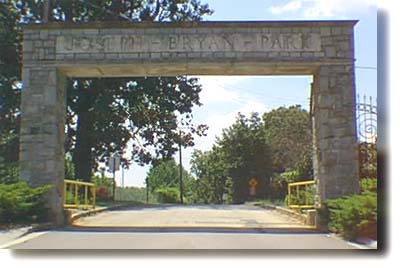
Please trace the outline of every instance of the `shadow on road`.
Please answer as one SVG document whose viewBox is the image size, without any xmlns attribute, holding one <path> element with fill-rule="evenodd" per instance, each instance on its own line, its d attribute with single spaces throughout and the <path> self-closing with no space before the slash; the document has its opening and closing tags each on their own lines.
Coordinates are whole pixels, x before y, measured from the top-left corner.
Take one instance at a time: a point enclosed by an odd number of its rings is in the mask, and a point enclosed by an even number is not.
<svg viewBox="0 0 400 268">
<path fill-rule="evenodd" d="M 320 230 L 308 228 L 282 228 L 278 227 L 268 228 L 241 228 L 219 227 L 184 227 L 186 226 L 178 227 L 88 227 L 68 226 L 68 227 L 57 229 L 57 231 L 68 232 L 101 232 L 105 233 L 110 232 L 144 233 L 211 233 L 222 233 L 229 234 L 227 233 L 235 234 L 233 233 L 262 234 L 324 234 Z"/>
</svg>

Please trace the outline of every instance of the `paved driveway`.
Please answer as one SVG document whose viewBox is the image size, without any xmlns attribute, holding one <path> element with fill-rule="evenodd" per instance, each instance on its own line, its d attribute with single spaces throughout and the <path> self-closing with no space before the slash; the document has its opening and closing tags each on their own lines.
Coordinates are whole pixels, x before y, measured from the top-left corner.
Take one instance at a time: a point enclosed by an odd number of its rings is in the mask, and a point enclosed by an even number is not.
<svg viewBox="0 0 400 268">
<path fill-rule="evenodd" d="M 224 205 L 180 206 L 165 205 L 159 206 L 132 207 L 99 213 L 76 221 L 74 226 L 58 230 L 31 234 L 8 246 L 13 249 L 356 249 L 356 246 L 327 234 L 311 231 L 299 221 L 273 210 L 268 210 L 252 206 L 238 205 Z"/>
<path fill-rule="evenodd" d="M 8 248 L 15 249 L 357 249 L 356 246 L 326 234 L 310 233 L 294 233 L 290 232 L 286 233 L 250 232 L 241 233 L 225 232 L 141 232 L 118 231 L 116 230 L 110 231 L 89 231 L 82 229 L 71 229 L 67 230 L 54 231 L 36 234 L 32 234 L 32 239 L 26 239 L 20 243 L 12 245 Z"/>
<path fill-rule="evenodd" d="M 81 218 L 74 223 L 75 226 L 94 227 L 120 227 L 124 228 L 128 227 L 143 228 L 161 227 L 174 228 L 306 228 L 306 226 L 297 220 L 271 209 L 269 210 L 253 206 L 239 205 L 195 205 L 191 206 L 173 205 L 165 205 L 161 206 L 155 206 L 133 207 L 129 208 L 103 212 L 92 216 Z"/>
</svg>

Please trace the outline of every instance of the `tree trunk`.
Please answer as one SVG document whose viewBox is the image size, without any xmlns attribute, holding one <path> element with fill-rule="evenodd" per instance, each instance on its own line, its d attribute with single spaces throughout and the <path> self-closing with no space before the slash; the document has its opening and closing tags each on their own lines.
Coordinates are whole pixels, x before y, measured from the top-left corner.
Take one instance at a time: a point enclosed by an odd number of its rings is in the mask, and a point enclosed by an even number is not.
<svg viewBox="0 0 400 268">
<path fill-rule="evenodd" d="M 73 160 L 75 171 L 75 177 L 80 180 L 90 182 L 91 180 L 94 161 L 94 157 L 92 153 L 92 149 L 94 144 L 94 136 L 92 132 L 94 128 L 94 116 L 90 110 L 91 107 L 93 107 L 93 103 L 95 99 L 88 88 L 85 89 L 81 88 L 82 92 L 78 99 L 78 104 L 76 140 L 75 147 L 73 151 Z"/>
<path fill-rule="evenodd" d="M 92 122 L 90 122 L 90 115 L 87 113 L 81 113 L 78 118 L 77 125 L 76 143 L 73 155 L 73 160 L 75 168 L 75 174 L 76 178 L 85 181 L 91 181 L 92 171 L 92 162 L 93 162 L 91 150 L 92 146 L 91 139 L 91 134 L 90 132 L 92 128 Z"/>
</svg>

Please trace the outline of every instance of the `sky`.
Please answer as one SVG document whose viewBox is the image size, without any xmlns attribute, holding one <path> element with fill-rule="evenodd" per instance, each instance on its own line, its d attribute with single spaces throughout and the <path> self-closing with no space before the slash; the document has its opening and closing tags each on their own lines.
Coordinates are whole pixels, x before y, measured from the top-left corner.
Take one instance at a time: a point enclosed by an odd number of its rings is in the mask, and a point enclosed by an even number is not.
<svg viewBox="0 0 400 268">
<path fill-rule="evenodd" d="M 368 0 L 246 0 L 243 5 L 243 1 L 216 0 L 203 0 L 202 3 L 207 3 L 214 11 L 213 15 L 206 17 L 205 20 L 225 21 L 240 20 L 238 21 L 278 20 L 359 20 L 355 27 L 356 91 L 361 96 L 370 96 L 376 101 L 377 93 L 377 13 L 376 1 Z M 223 129 L 228 127 L 233 123 L 238 112 L 248 115 L 252 112 L 263 113 L 282 106 L 288 107 L 299 103 L 303 108 L 308 109 L 308 102 L 312 80 L 312 76 L 198 76 L 203 88 L 200 94 L 201 107 L 194 107 L 193 114 L 195 124 L 207 124 L 209 128 L 206 137 L 195 138 L 195 147 L 184 149 L 182 156 L 184 169 L 190 170 L 190 158 L 194 149 L 209 150 L 215 141 L 215 137 L 220 135 Z M 133 164 L 128 170 L 124 170 L 124 186 L 145 186 L 145 179 L 149 166 L 143 167 Z M 116 173 L 117 185 L 122 183 L 122 170 Z M 178 154 L 176 158 L 178 163 Z"/>
</svg>

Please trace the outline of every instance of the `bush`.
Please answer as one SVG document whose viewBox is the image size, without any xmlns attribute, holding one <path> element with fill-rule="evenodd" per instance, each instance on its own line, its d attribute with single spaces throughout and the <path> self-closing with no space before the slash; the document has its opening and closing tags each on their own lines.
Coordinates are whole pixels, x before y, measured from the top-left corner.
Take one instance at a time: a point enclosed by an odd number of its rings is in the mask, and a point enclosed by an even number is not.
<svg viewBox="0 0 400 268">
<path fill-rule="evenodd" d="M 293 205 L 311 205 L 315 204 L 316 189 L 315 185 L 310 185 L 306 186 L 300 186 L 299 190 L 299 194 L 298 194 L 294 191 L 291 192 L 290 200 L 290 204 Z M 284 203 L 287 207 L 289 199 L 289 195 L 285 195 Z"/>
<path fill-rule="evenodd" d="M 155 191 L 157 195 L 158 202 L 163 203 L 180 203 L 180 194 L 178 189 L 174 187 L 161 187 Z"/>
<path fill-rule="evenodd" d="M 377 197 L 376 193 L 370 192 L 363 192 L 362 194 L 354 195 L 332 200 L 325 201 L 319 211 L 321 221 L 321 224 L 327 227 L 329 231 L 341 234 L 346 239 L 353 240 L 359 237 L 367 237 L 373 239 L 377 239 Z"/>
<path fill-rule="evenodd" d="M 360 180 L 360 186 L 361 192 L 372 192 L 377 193 L 377 179 L 365 178 Z"/>
<path fill-rule="evenodd" d="M 6 164 L 2 161 L 4 160 L 0 155 L 0 184 L 10 184 L 18 182 L 19 178 L 19 172 L 18 163 L 10 163 Z"/>
<path fill-rule="evenodd" d="M 109 201 L 113 199 L 112 195 L 113 193 L 113 180 L 114 179 L 103 176 L 94 176 L 91 181 L 95 184 L 96 188 L 96 200 L 99 201 Z"/>
<path fill-rule="evenodd" d="M 119 187 L 116 188 L 116 200 L 119 201 L 131 201 L 143 203 L 146 203 L 146 188 L 144 187 L 135 187 L 131 186 L 133 187 L 127 187 L 123 188 Z M 149 203 L 157 203 L 157 199 L 153 193 L 149 191 L 148 195 Z"/>
<path fill-rule="evenodd" d="M 44 205 L 45 205 L 43 197 L 49 190 L 53 186 L 49 185 L 35 188 L 31 188 L 25 181 L 12 184 L 0 184 L 0 223 L 6 224 L 13 223 L 39 222 L 45 220 L 47 211 Z"/>
</svg>

